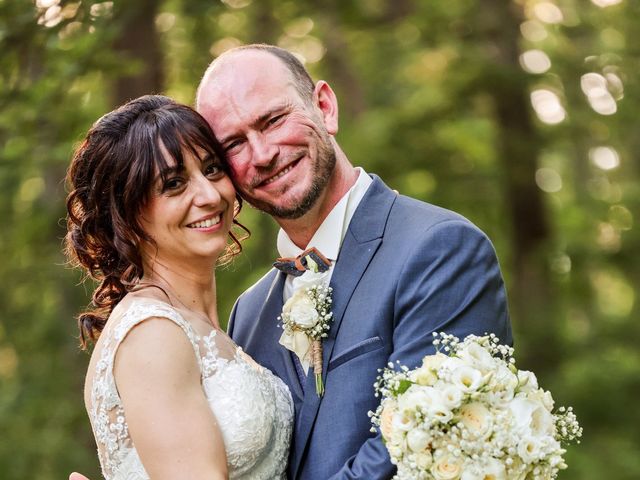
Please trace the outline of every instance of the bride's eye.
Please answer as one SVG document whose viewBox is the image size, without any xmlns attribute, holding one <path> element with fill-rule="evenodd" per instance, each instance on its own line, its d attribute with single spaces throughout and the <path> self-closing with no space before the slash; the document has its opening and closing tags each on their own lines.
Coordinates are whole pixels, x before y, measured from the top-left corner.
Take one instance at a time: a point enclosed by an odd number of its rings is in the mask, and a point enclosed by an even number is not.
<svg viewBox="0 0 640 480">
<path fill-rule="evenodd" d="M 204 175 L 208 178 L 212 179 L 216 179 L 223 174 L 224 174 L 224 170 L 222 168 L 218 163 L 212 162 L 205 167 L 204 171 Z"/>
<path fill-rule="evenodd" d="M 178 190 L 183 186 L 184 182 L 182 178 L 178 176 L 170 177 L 164 180 L 163 184 L 161 189 L 162 193 L 169 192 L 169 193 L 174 192 Z"/>
</svg>

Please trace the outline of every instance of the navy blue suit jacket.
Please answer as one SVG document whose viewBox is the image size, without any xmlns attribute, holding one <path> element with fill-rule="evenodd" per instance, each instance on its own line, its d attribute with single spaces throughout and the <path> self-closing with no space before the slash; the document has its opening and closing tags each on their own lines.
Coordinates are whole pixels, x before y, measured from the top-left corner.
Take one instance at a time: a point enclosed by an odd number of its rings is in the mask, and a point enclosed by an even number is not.
<svg viewBox="0 0 640 480">
<path fill-rule="evenodd" d="M 512 343 L 505 291 L 494 249 L 486 236 L 466 219 L 450 211 L 393 193 L 379 178 L 373 176 L 374 180 L 352 218 L 332 274 L 334 322 L 324 345 L 323 373 L 326 391 L 321 399 L 316 394 L 313 374 L 308 376 L 304 395 L 290 353 L 277 342 L 282 332 L 277 320 L 283 306 L 282 293 L 285 275 L 274 268 L 237 300 L 230 319 L 229 334 L 250 355 L 285 381 L 291 390 L 296 414 L 288 468 L 289 479 L 389 479 L 395 471 L 379 435 L 370 432 L 371 425 L 367 412 L 376 409 L 378 402 L 373 387 L 379 369 L 397 360 L 411 368 L 418 365 L 424 355 L 433 353 L 432 331 L 444 331 L 462 338 L 471 333 L 493 332 L 505 343 Z"/>
</svg>

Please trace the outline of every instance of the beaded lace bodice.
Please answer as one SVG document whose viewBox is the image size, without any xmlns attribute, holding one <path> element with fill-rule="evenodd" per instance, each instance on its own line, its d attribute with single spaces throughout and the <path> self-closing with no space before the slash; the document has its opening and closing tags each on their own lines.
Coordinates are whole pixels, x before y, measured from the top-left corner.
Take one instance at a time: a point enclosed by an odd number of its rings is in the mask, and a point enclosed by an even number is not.
<svg viewBox="0 0 640 480">
<path fill-rule="evenodd" d="M 104 477 L 108 480 L 148 480 L 147 475 L 129 435 L 125 412 L 117 390 L 113 374 L 114 360 L 118 347 L 129 331 L 141 322 L 152 317 L 166 318 L 180 326 L 192 345 L 201 370 L 201 381 L 206 398 L 217 419 L 224 441 L 230 479 L 272 479 L 285 478 L 285 474 L 293 419 L 293 408 L 290 394 L 285 384 L 265 368 L 258 368 L 226 334 L 213 329 L 206 335 L 199 335 L 190 323 L 171 306 L 160 301 L 134 299 L 126 309 L 109 319 L 108 328 L 103 332 L 101 346 L 94 369 L 87 406 L 98 449 L 99 457 Z"/>
</svg>

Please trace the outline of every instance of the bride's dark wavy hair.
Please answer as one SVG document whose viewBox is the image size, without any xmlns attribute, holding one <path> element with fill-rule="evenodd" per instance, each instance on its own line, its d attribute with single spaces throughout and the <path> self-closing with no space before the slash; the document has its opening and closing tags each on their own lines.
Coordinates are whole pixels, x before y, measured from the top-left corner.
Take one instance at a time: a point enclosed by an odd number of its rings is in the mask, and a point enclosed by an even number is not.
<svg viewBox="0 0 640 480">
<path fill-rule="evenodd" d="M 179 168 L 184 164 L 183 151 L 189 151 L 199 158 L 198 151 L 202 149 L 212 156 L 222 160 L 223 168 L 228 171 L 223 149 L 205 119 L 191 108 L 159 95 L 147 95 L 131 101 L 97 120 L 74 153 L 66 178 L 70 193 L 67 198 L 67 234 L 65 238 L 65 252 L 72 264 L 85 270 L 89 277 L 100 282 L 92 297 L 92 305 L 78 316 L 81 348 L 85 349 L 89 342 L 96 342 L 112 310 L 143 275 L 143 266 L 140 246 L 142 242 L 154 243 L 140 225 L 140 212 L 149 199 L 156 172 L 165 172 L 168 166 L 160 145 L 164 146 Z M 242 249 L 240 241 L 249 235 L 249 231 L 235 219 L 242 206 L 242 199 L 237 195 L 233 224 L 240 229 L 239 233 L 230 232 L 230 243 L 218 263 L 226 263 Z"/>
</svg>

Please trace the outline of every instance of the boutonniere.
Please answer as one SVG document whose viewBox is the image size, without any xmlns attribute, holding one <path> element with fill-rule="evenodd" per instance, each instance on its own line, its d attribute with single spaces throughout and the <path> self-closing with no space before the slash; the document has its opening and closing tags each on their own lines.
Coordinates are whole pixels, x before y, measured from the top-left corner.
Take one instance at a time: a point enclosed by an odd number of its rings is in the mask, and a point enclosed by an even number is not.
<svg viewBox="0 0 640 480">
<path fill-rule="evenodd" d="M 323 347 L 322 339 L 327 337 L 333 317 L 331 310 L 332 298 L 332 288 L 327 285 L 328 272 L 319 273 L 312 263 L 307 271 L 294 279 L 294 292 L 291 298 L 284 304 L 282 312 L 278 318 L 282 323 L 284 331 L 280 338 L 279 343 L 296 354 L 306 371 L 312 365 L 315 377 L 316 391 L 319 397 L 324 394 L 324 386 L 322 380 Z"/>
</svg>

